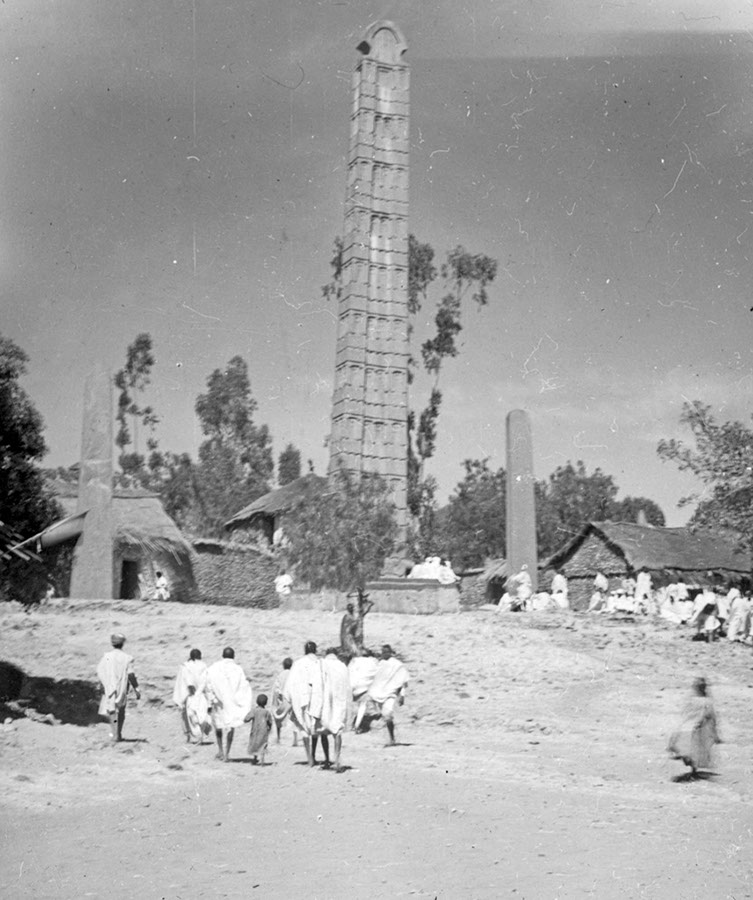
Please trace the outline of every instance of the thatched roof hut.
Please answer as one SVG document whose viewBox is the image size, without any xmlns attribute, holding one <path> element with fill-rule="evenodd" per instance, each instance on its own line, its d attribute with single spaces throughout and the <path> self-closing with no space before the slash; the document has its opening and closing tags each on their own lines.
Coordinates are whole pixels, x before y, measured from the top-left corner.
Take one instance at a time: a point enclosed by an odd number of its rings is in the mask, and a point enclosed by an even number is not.
<svg viewBox="0 0 753 900">
<path fill-rule="evenodd" d="M 144 490 L 116 488 L 113 492 L 112 508 L 113 518 L 113 598 L 154 597 L 156 573 L 161 571 L 170 583 L 170 599 L 181 601 L 195 600 L 196 588 L 192 564 L 193 549 L 165 511 L 158 495 Z M 55 480 L 50 486 L 68 516 L 77 512 L 78 492 L 77 485 Z"/>
<path fill-rule="evenodd" d="M 623 578 L 632 577 L 643 568 L 650 572 L 654 585 L 665 585 L 681 579 L 690 587 L 722 585 L 749 579 L 751 572 L 751 553 L 742 549 L 734 537 L 714 532 L 693 531 L 688 528 L 663 528 L 630 523 L 607 522 L 588 522 L 571 541 L 551 556 L 544 564 L 547 568 L 563 571 L 569 581 L 571 605 L 577 608 L 587 604 L 592 592 L 594 577 L 599 570 L 610 580 L 610 589 L 619 588 Z"/>
<path fill-rule="evenodd" d="M 328 483 L 327 478 L 310 473 L 264 495 L 242 509 L 225 523 L 225 528 L 231 530 L 241 527 L 257 528 L 261 531 L 269 544 L 273 544 L 275 533 L 279 527 L 281 518 L 300 501 L 310 501 L 322 493 Z"/>
</svg>

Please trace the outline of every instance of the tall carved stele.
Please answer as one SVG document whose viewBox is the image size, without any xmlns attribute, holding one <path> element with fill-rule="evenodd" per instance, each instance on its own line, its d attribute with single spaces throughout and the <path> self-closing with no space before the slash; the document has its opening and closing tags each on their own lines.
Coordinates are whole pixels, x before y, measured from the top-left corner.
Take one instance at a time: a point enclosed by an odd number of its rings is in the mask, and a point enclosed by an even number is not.
<svg viewBox="0 0 753 900">
<path fill-rule="evenodd" d="M 507 455 L 506 490 L 506 557 L 511 576 L 519 572 L 524 564 L 528 567 L 534 593 L 537 588 L 537 547 L 532 443 L 532 434 L 529 416 L 524 410 L 513 410 L 508 414 L 506 422 Z"/>
<path fill-rule="evenodd" d="M 109 372 L 101 368 L 89 374 L 85 384 L 82 441 L 77 511 L 86 513 L 82 532 L 75 547 L 70 590 L 71 597 L 85 599 L 105 599 L 113 597 L 113 527 L 112 510 L 113 440 L 112 380 Z"/>
<path fill-rule="evenodd" d="M 399 548 L 404 547 L 407 519 L 407 439 L 409 342 L 408 323 L 408 255 L 409 71 L 404 59 L 407 44 L 398 28 L 390 22 L 381 21 L 371 25 L 357 48 L 362 55 L 354 73 L 343 253 L 342 286 L 338 311 L 338 329 L 330 443 L 330 473 L 339 466 L 353 473 L 371 472 L 380 474 L 390 483 L 400 531 Z"/>
</svg>

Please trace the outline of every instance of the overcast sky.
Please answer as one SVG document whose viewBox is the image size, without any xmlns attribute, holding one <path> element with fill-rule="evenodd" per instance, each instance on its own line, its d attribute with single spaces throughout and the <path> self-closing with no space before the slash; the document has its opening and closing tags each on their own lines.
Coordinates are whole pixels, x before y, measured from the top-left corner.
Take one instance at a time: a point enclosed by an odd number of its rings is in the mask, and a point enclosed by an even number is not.
<svg viewBox="0 0 753 900">
<path fill-rule="evenodd" d="M 460 356 L 443 370 L 439 447 L 430 468 L 446 496 L 462 475 L 462 459 L 489 457 L 492 468 L 504 465 L 504 418 L 515 407 L 531 412 L 537 478 L 577 458 L 614 476 L 623 493 L 654 498 L 674 525 L 687 517 L 675 504 L 694 484 L 655 457 L 658 439 L 681 435 L 678 419 L 683 399 L 711 403 L 720 419 L 749 419 L 753 406 L 751 251 L 753 244 L 753 3 L 749 0 L 628 0 L 620 5 L 578 0 L 369 3 L 365 2 L 156 0 L 137 2 L 8 0 L 0 6 L 0 279 L 3 331 L 30 354 L 29 376 L 23 381 L 47 424 L 48 464 L 70 464 L 79 456 L 83 379 L 97 357 L 117 369 L 137 332 L 151 333 L 158 361 L 149 398 L 163 420 L 157 433 L 164 448 L 195 453 L 201 436 L 192 407 L 210 372 L 238 353 L 248 359 L 259 420 L 271 426 L 276 454 L 291 440 L 324 474 L 334 366 L 336 308 L 321 299 L 333 238 L 342 232 L 351 76 L 361 35 L 372 20 L 390 17 L 406 34 L 411 75 L 410 230 L 442 254 L 457 244 L 499 260 L 488 308 L 466 310 Z M 419 338 L 433 311 L 427 306 L 416 325 Z M 411 404 L 421 407 L 425 385 L 418 383 Z"/>
</svg>

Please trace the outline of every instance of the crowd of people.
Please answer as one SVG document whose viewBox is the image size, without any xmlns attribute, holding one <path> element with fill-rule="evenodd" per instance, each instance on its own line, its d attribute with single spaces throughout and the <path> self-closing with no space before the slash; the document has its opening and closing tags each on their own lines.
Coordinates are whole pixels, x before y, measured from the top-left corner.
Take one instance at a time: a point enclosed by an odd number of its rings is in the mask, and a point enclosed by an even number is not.
<svg viewBox="0 0 753 900">
<path fill-rule="evenodd" d="M 753 599 L 750 590 L 744 591 L 740 585 L 712 586 L 688 585 L 681 579 L 662 586 L 654 586 L 650 572 L 644 568 L 637 572 L 635 578 L 628 576 L 622 579 L 617 587 L 610 587 L 610 580 L 599 570 L 593 580 L 593 589 L 588 607 L 590 613 L 620 613 L 632 615 L 657 616 L 676 624 L 695 628 L 694 639 L 712 641 L 724 638 L 730 642 L 753 643 Z M 529 611 L 570 608 L 568 580 L 562 571 L 556 571 L 551 580 L 550 591 L 533 592 L 531 574 L 525 565 L 508 579 L 507 588 L 499 603 L 500 608 L 516 611 Z"/>
<path fill-rule="evenodd" d="M 739 586 L 689 586 L 681 579 L 663 586 L 654 588 L 649 571 L 641 570 L 635 578 L 626 577 L 618 588 L 609 591 L 609 582 L 601 571 L 594 578 L 594 589 L 589 606 L 589 612 L 618 612 L 637 615 L 658 616 L 672 623 L 689 626 L 695 630 L 694 639 L 712 641 L 724 638 L 730 642 L 753 643 L 753 599 L 749 591 L 744 592 Z"/>
<path fill-rule="evenodd" d="M 409 681 L 408 670 L 386 643 L 377 657 L 362 648 L 331 647 L 322 655 L 313 641 L 306 641 L 302 657 L 284 659 L 269 693 L 255 693 L 232 647 L 225 647 L 220 659 L 207 666 L 199 649 L 192 649 L 177 673 L 172 699 L 178 710 L 186 742 L 203 743 L 213 731 L 219 760 L 228 761 L 236 731 L 249 725 L 246 751 L 252 763 L 263 765 L 273 729 L 279 744 L 284 722 L 288 721 L 293 728 L 293 745 L 303 744 L 309 766 L 316 765 L 316 751 L 320 744 L 325 766 L 340 771 L 343 736 L 347 730 L 366 731 L 372 719 L 384 720 L 391 745 L 395 745 L 395 708 L 403 705 Z M 111 636 L 112 649 L 104 654 L 96 670 L 103 690 L 99 712 L 109 720 L 113 742 L 122 741 L 129 689 L 139 696 L 133 657 L 124 651 L 125 636 L 118 633 Z M 330 737 L 334 746 L 334 761 L 330 756 Z"/>
</svg>

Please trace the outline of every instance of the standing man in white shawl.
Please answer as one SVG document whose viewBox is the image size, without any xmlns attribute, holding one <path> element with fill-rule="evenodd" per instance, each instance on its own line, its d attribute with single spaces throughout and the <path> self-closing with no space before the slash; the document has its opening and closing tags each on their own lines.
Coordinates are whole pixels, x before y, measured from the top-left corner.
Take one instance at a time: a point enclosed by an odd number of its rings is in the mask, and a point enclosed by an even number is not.
<svg viewBox="0 0 753 900">
<path fill-rule="evenodd" d="M 375 676 L 367 694 L 367 698 L 376 704 L 385 723 L 389 734 L 389 745 L 395 746 L 394 715 L 395 705 L 403 705 L 409 680 L 409 673 L 404 664 L 396 658 L 390 645 L 383 645 L 381 653 L 381 658 L 376 670 Z"/>
<path fill-rule="evenodd" d="M 99 706 L 99 714 L 108 718 L 111 726 L 111 737 L 114 742 L 123 741 L 122 732 L 125 718 L 127 698 L 129 686 L 133 687 L 136 698 L 140 699 L 138 684 L 133 665 L 134 659 L 122 650 L 126 638 L 122 633 L 111 634 L 112 650 L 104 654 L 97 667 L 97 675 L 104 691 Z"/>
<path fill-rule="evenodd" d="M 351 720 L 352 693 L 348 668 L 338 656 L 336 648 L 330 648 L 322 661 L 322 667 L 324 675 L 324 691 L 321 722 L 322 731 L 321 733 L 322 745 L 325 755 L 326 765 L 329 761 L 327 734 L 334 736 L 335 764 L 335 772 L 342 772 L 341 760 L 342 736 L 347 725 Z"/>
<path fill-rule="evenodd" d="M 207 671 L 206 691 L 211 707 L 211 715 L 218 747 L 217 759 L 228 761 L 234 733 L 234 729 L 242 725 L 252 705 L 252 690 L 241 666 L 235 662 L 233 648 L 227 646 L 223 651 L 222 659 L 212 664 Z"/>
<path fill-rule="evenodd" d="M 304 655 L 293 662 L 284 690 L 284 698 L 290 708 L 291 724 L 302 737 L 306 752 L 309 766 L 315 766 L 316 739 L 321 729 L 321 721 L 324 698 L 324 672 L 321 661 L 317 656 L 317 647 L 313 641 L 307 641 L 304 648 Z M 328 745 L 323 741 L 325 752 L 325 758 L 328 762 Z"/>
<path fill-rule="evenodd" d="M 177 675 L 173 695 L 173 701 L 180 710 L 182 724 L 187 743 L 193 740 L 203 744 L 204 735 L 211 729 L 208 700 L 206 695 L 207 665 L 203 662 L 201 651 L 197 649 L 191 649 L 188 660 L 180 668 Z"/>
</svg>

